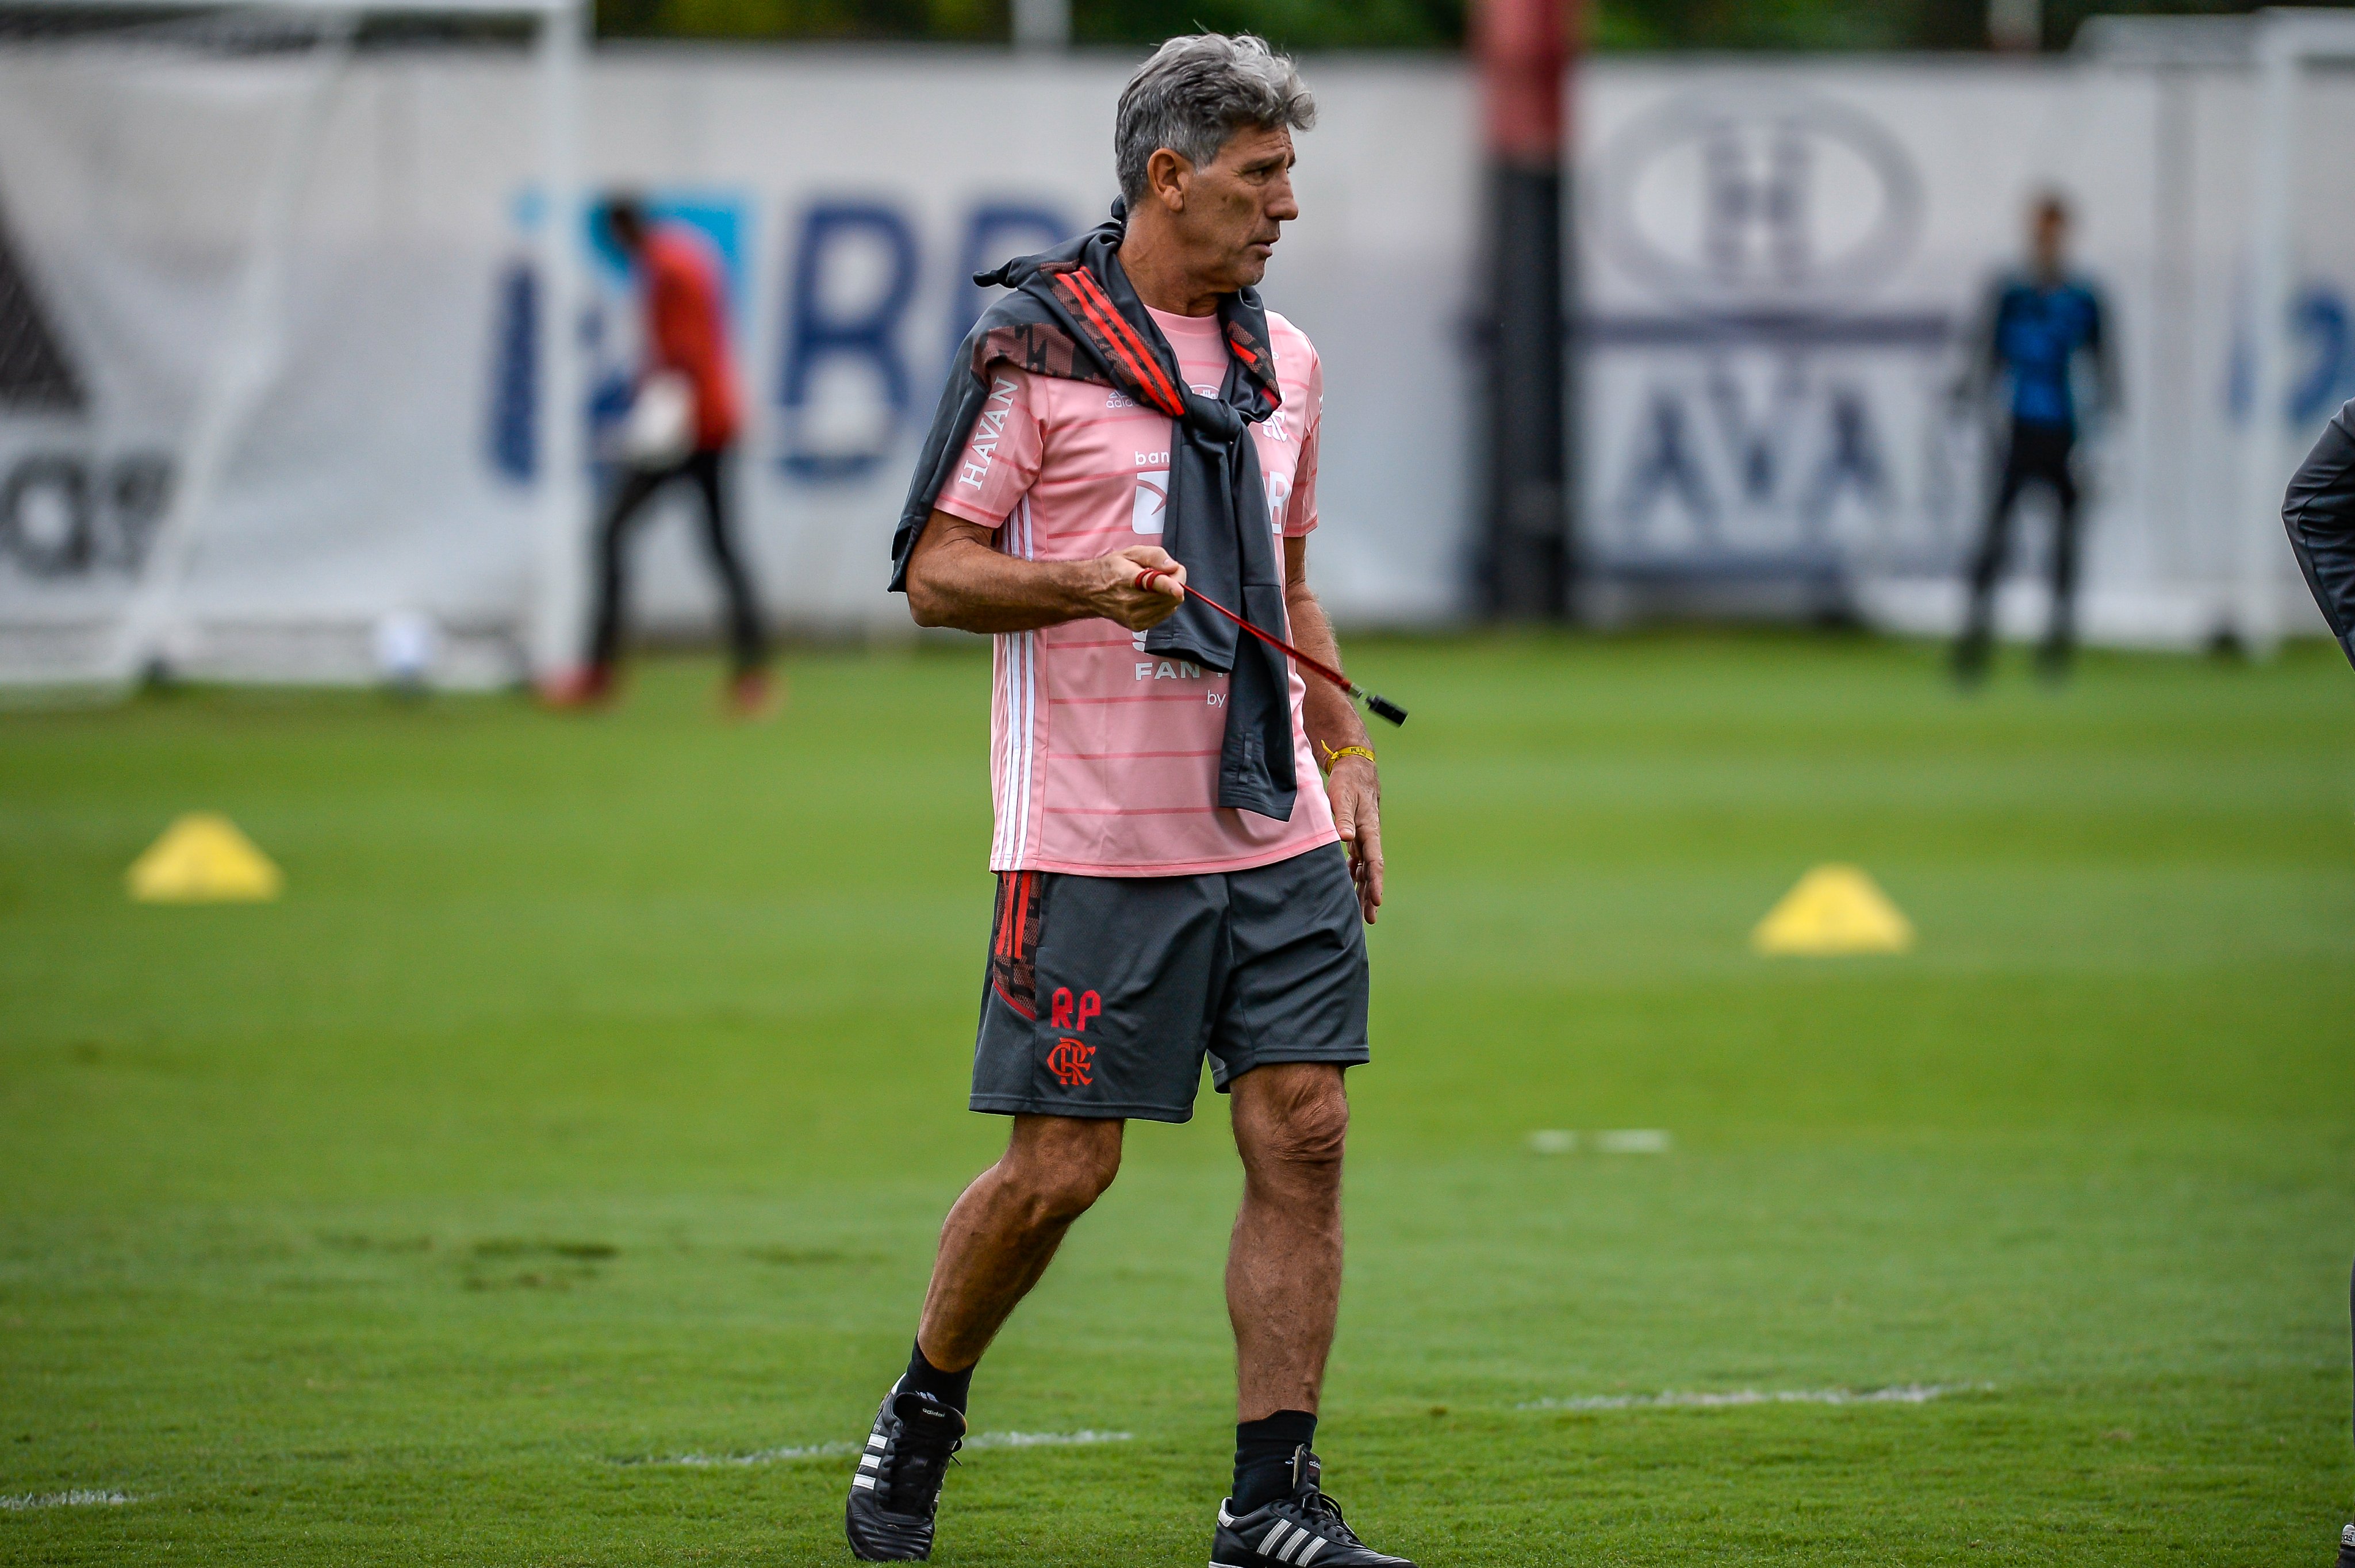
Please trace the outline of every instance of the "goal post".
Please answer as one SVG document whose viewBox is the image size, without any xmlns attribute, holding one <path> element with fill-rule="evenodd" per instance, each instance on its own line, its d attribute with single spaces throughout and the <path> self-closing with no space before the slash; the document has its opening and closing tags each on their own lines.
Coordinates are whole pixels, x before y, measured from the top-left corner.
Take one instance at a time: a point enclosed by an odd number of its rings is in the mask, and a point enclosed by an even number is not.
<svg viewBox="0 0 2355 1568">
<path fill-rule="evenodd" d="M 176 0 L 9 0 L 17 32 L 0 40 L 0 68 L 64 101 L 75 72 L 97 83 L 142 81 L 162 65 L 176 88 L 118 126 L 101 114 L 54 133 L 88 142 L 79 190 L 58 208 L 112 208 L 129 229 L 176 171 L 234 193 L 244 219 L 239 255 L 204 300 L 167 275 L 149 293 L 205 321 L 209 344 L 176 379 L 170 413 L 151 418 L 161 478 L 145 512 L 119 520 L 114 580 L 50 592 L 37 612 L 0 599 L 0 686 L 118 690 L 177 665 L 192 634 L 184 597 L 192 566 L 212 543 L 226 483 L 256 437 L 256 420 L 296 351 L 314 353 L 336 324 L 308 320 L 303 343 L 293 343 L 298 219 L 343 197 L 316 189 L 325 144 L 365 29 L 442 28 L 457 39 L 488 36 L 510 59 L 517 29 L 527 29 L 530 87 L 501 123 L 506 155 L 530 187 L 515 199 L 530 261 L 527 453 L 512 510 L 529 516 L 517 571 L 506 571 L 504 677 L 556 675 L 576 657 L 584 601 L 588 477 L 581 417 L 586 389 L 578 327 L 586 301 L 581 135 L 587 0 L 273 0 L 256 5 Z M 13 421 L 29 457 L 0 479 L 0 544 L 53 583 L 106 549 L 92 524 L 124 482 L 103 453 L 73 469 L 46 454 L 73 417 L 91 424 L 109 358 L 153 368 L 139 333 L 168 312 L 126 310 L 81 331 L 80 371 L 66 370 L 57 300 L 110 264 L 105 233 L 84 236 L 69 265 L 35 268 L 7 179 L 0 176 L 0 314 L 26 318 L 0 324 L 0 421 Z M 346 471 L 302 490 L 323 534 L 371 501 L 365 465 L 315 453 L 312 470 Z M 250 111 L 253 61 L 270 69 L 266 112 L 237 123 L 235 136 L 202 118 Z M 278 679 L 308 677 L 293 641 L 268 663 Z M 324 264 L 366 247 L 309 236 Z M 171 234 L 156 247 L 171 260 L 202 244 Z M 224 81 L 211 93 L 194 60 L 220 62 Z M 366 626 L 338 626 L 342 645 L 364 645 Z M 370 389 L 346 388 L 346 403 L 363 409 Z M 128 168 L 120 190 L 102 189 L 114 171 Z M 19 163 L 25 184 L 48 176 Z M 399 423 L 401 409 L 366 411 Z M 443 439 L 436 454 L 463 463 Z M 206 147 L 208 130 L 231 152 Z"/>
</svg>

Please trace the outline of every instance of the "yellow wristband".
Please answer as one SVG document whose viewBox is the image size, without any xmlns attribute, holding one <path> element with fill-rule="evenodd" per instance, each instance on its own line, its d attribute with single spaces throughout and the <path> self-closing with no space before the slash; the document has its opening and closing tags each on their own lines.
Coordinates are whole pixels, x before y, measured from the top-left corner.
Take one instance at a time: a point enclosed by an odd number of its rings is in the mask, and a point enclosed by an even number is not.
<svg viewBox="0 0 2355 1568">
<path fill-rule="evenodd" d="M 1372 751 L 1367 747 L 1353 745 L 1336 748 L 1326 746 L 1320 741 L 1325 752 L 1323 770 L 1328 775 L 1342 757 L 1351 755 L 1362 756 L 1378 766 L 1378 760 Z"/>
</svg>

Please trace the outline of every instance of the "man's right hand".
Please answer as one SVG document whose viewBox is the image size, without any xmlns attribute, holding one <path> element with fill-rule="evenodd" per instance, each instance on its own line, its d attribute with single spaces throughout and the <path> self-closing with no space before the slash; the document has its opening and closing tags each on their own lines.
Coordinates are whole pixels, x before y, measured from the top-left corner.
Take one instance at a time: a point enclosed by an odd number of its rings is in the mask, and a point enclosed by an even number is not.
<svg viewBox="0 0 2355 1568">
<path fill-rule="evenodd" d="M 993 528 L 936 508 L 913 548 L 906 576 L 910 608 L 918 624 L 994 634 L 1028 631 L 1084 619 L 1105 618 L 1137 633 L 1166 621 L 1184 601 L 1185 569 L 1158 546 L 1139 545 L 1092 560 L 1039 561 L 1005 554 Z M 1149 568 L 1166 574 L 1141 587 L 1137 577 Z"/>
<path fill-rule="evenodd" d="M 1091 587 L 1090 601 L 1095 613 L 1135 632 L 1149 630 L 1174 614 L 1184 600 L 1185 567 L 1157 546 L 1133 546 L 1087 563 L 1102 579 Z M 1148 568 L 1167 574 L 1155 577 L 1148 587 L 1139 587 L 1138 577 Z"/>
</svg>

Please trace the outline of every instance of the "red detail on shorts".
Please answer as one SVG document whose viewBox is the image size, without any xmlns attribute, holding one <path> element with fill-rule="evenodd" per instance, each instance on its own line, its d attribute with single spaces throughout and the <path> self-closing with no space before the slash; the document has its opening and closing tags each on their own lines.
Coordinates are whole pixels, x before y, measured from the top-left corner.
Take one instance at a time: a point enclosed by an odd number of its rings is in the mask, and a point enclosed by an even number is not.
<svg viewBox="0 0 2355 1568">
<path fill-rule="evenodd" d="M 1035 950 L 1039 941 L 1044 899 L 1036 871 L 999 872 L 989 973 L 992 986 L 1009 1007 L 1026 1019 L 1036 1019 Z"/>
<path fill-rule="evenodd" d="M 1073 995 L 1068 987 L 1058 987 L 1051 997 L 1050 1027 L 1060 1029 L 1073 1029 Z"/>
<path fill-rule="evenodd" d="M 1009 993 L 1003 985 L 993 980 L 993 987 L 1007 1006 L 1028 1020 L 1035 1021 L 1036 1018 L 1035 1008 L 1018 1000 Z"/>
<path fill-rule="evenodd" d="M 1098 993 L 1093 990 L 1087 990 L 1081 995 L 1076 1012 L 1076 1026 L 1079 1031 L 1084 1032 L 1089 1019 L 1102 1014 L 1102 1005 Z M 1059 998 L 1069 996 L 1067 992 L 1058 992 Z"/>
<path fill-rule="evenodd" d="M 1065 1088 L 1092 1085 L 1092 1060 L 1095 1048 L 1069 1037 L 1058 1040 L 1047 1055 L 1046 1064 L 1060 1083 Z"/>
</svg>

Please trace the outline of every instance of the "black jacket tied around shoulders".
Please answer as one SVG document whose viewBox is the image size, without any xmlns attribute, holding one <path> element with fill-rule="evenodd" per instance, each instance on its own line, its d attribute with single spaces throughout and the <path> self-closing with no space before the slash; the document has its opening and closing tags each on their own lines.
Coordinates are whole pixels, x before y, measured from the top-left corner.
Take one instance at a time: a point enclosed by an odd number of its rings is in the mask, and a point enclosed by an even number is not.
<svg viewBox="0 0 2355 1568">
<path fill-rule="evenodd" d="M 904 592 L 910 559 L 940 494 L 954 476 L 966 442 L 989 396 L 992 367 L 1005 361 L 1034 374 L 1103 384 L 1175 421 L 1162 548 L 1185 566 L 1189 584 L 1279 636 L 1286 625 L 1282 568 L 1250 426 L 1273 415 L 1282 404 L 1264 310 L 1251 288 L 1220 297 L 1218 313 L 1230 355 L 1225 380 L 1216 399 L 1188 389 L 1171 349 L 1125 276 L 1116 254 L 1124 230 L 1124 208 L 1115 201 L 1110 219 L 1079 239 L 975 276 L 977 283 L 1011 289 L 986 311 L 962 346 L 929 432 L 894 538 L 891 590 Z M 1231 677 L 1216 804 L 1282 821 L 1291 816 L 1297 792 L 1286 662 L 1283 655 L 1188 599 L 1146 636 L 1146 652 L 1189 661 Z"/>
</svg>

